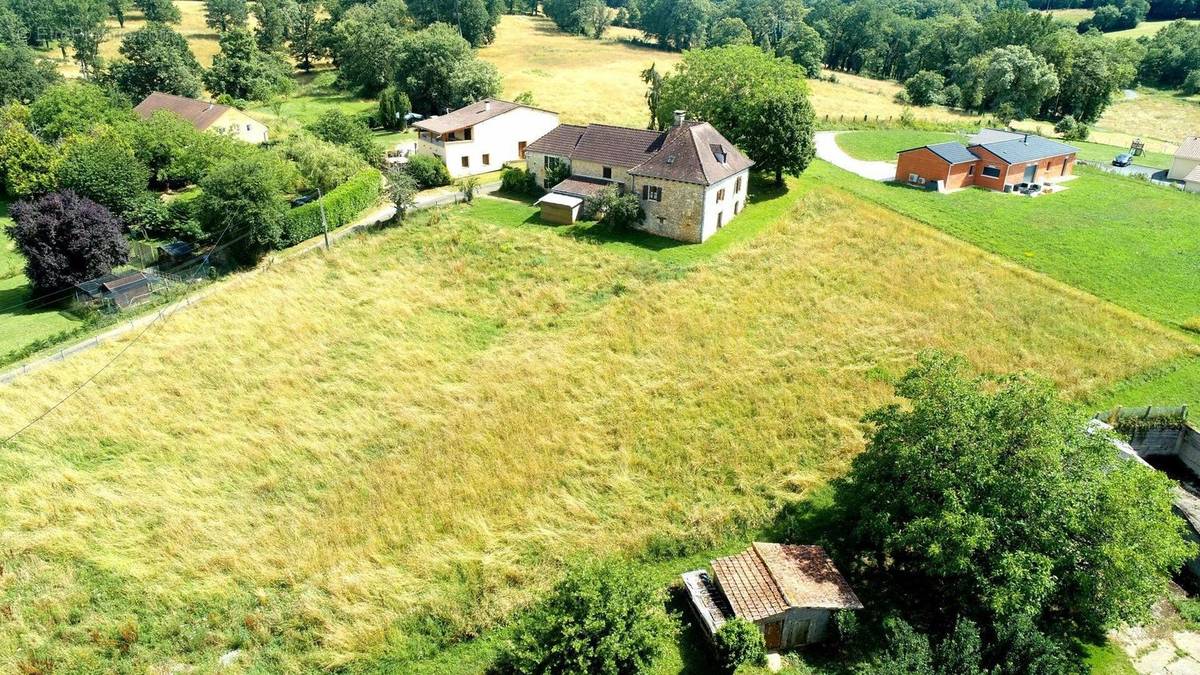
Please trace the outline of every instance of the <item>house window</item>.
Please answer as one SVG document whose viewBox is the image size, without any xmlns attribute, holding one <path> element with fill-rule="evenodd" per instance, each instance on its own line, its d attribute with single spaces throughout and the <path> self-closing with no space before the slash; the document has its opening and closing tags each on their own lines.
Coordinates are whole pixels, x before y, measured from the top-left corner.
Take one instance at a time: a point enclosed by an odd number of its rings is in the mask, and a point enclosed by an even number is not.
<svg viewBox="0 0 1200 675">
<path fill-rule="evenodd" d="M 968 176 L 973 176 L 975 172 L 975 167 L 974 165 L 970 165 L 968 171 Z"/>
<path fill-rule="evenodd" d="M 726 189 L 722 188 L 717 191 L 716 196 L 716 202 L 720 202 L 724 201 L 725 195 L 725 190 Z"/>
<path fill-rule="evenodd" d="M 656 201 L 661 202 L 662 198 L 662 191 L 660 186 L 643 185 L 642 197 L 643 201 Z"/>
<path fill-rule="evenodd" d="M 472 134 L 473 128 L 466 128 L 463 132 L 463 139 L 467 141 L 472 140 Z"/>
<path fill-rule="evenodd" d="M 246 131 L 250 131 L 251 130 L 251 126 L 250 124 L 246 124 Z"/>
<path fill-rule="evenodd" d="M 1000 168 L 996 166 L 989 165 L 984 167 L 981 173 L 984 177 L 995 178 L 999 178 L 1001 174 Z"/>
<path fill-rule="evenodd" d="M 604 166 L 602 170 L 602 174 L 603 178 L 608 179 L 612 179 L 612 171 L 611 167 Z"/>
<path fill-rule="evenodd" d="M 742 186 L 742 177 L 740 176 L 735 179 L 735 195 L 740 194 Z"/>
<path fill-rule="evenodd" d="M 461 159 L 461 166 L 465 168 L 469 167 L 469 157 L 467 156 L 462 156 Z"/>
<path fill-rule="evenodd" d="M 482 162 L 484 166 L 490 165 L 490 154 L 483 154 L 482 157 Z"/>
</svg>

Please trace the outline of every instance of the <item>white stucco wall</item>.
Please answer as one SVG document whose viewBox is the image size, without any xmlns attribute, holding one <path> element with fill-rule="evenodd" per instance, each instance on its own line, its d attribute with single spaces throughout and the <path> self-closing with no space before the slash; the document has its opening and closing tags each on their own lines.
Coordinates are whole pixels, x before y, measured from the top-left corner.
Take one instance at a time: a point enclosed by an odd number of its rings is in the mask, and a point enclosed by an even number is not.
<svg viewBox="0 0 1200 675">
<path fill-rule="evenodd" d="M 210 131 L 223 134 L 228 134 L 242 141 L 253 144 L 263 144 L 269 140 L 269 131 L 267 126 L 251 118 L 240 110 L 230 109 L 208 127 Z"/>
<path fill-rule="evenodd" d="M 1175 180 L 1182 180 L 1198 165 L 1200 165 L 1200 160 L 1188 159 L 1176 157 L 1173 161 L 1172 166 L 1168 173 L 1168 178 Z"/>
<path fill-rule="evenodd" d="M 471 141 L 449 141 L 442 143 L 432 142 L 419 137 L 417 145 L 417 153 L 436 155 L 443 159 L 452 177 L 456 178 L 490 172 L 502 168 L 505 163 L 518 160 L 520 143 L 530 144 L 559 125 L 556 113 L 521 107 L 473 125 Z M 462 167 L 463 156 L 468 159 L 468 167 Z M 488 163 L 483 162 L 483 155 L 488 155 Z"/>
<path fill-rule="evenodd" d="M 727 226 L 734 217 L 744 208 L 748 191 L 749 171 L 748 169 L 709 186 L 705 191 L 704 198 L 703 221 L 701 239 L 705 240 L 718 231 L 718 220 L 722 227 Z M 718 195 L 723 188 L 725 190 L 724 199 L 718 202 Z"/>
</svg>

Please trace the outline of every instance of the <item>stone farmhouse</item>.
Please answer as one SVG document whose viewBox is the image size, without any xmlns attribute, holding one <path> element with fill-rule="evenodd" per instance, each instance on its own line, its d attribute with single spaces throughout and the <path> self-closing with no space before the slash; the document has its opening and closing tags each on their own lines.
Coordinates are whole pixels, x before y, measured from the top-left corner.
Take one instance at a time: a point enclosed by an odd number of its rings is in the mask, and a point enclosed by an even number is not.
<svg viewBox="0 0 1200 675">
<path fill-rule="evenodd" d="M 437 156 L 445 163 L 451 176 L 458 178 L 502 169 L 505 163 L 524 159 L 527 145 L 558 126 L 558 113 L 497 99 L 485 99 L 459 109 L 414 123 L 413 127 L 418 130 L 417 153 Z"/>
<path fill-rule="evenodd" d="M 195 99 L 158 92 L 153 92 L 134 108 L 134 112 L 146 120 L 159 110 L 167 110 L 190 122 L 199 131 L 210 131 L 222 134 L 227 134 L 239 140 L 253 144 L 263 144 L 269 141 L 269 131 L 267 126 L 232 107 Z"/>
<path fill-rule="evenodd" d="M 586 126 L 560 125 L 528 146 L 526 154 L 527 168 L 550 193 L 539 200 L 544 220 L 567 224 L 576 221 L 585 200 L 612 184 L 624 192 L 638 194 L 645 216 L 640 228 L 654 234 L 686 242 L 701 243 L 727 224 L 745 207 L 748 191 L 749 171 L 754 163 L 710 124 L 686 120 L 684 112 L 677 110 L 671 129 L 660 131 L 591 124 Z M 550 185 L 550 178 L 566 173 L 569 178 Z"/>
<path fill-rule="evenodd" d="M 987 129 L 972 137 L 967 146 L 951 141 L 899 151 L 895 181 L 945 191 L 974 186 L 997 191 L 1011 192 L 1017 184 L 1054 184 L 1072 177 L 1078 148 L 1035 135 Z"/>
<path fill-rule="evenodd" d="M 1200 136 L 1188 136 L 1176 151 L 1171 168 L 1168 173 L 1168 178 L 1182 182 L 1184 190 L 1200 193 Z"/>
<path fill-rule="evenodd" d="M 681 575 L 693 611 L 710 640 L 727 621 L 738 617 L 754 624 L 762 631 L 767 649 L 773 651 L 801 646 L 822 641 L 828 636 L 830 621 L 834 611 L 863 609 L 863 605 L 822 548 L 814 545 L 788 545 L 756 542 L 743 552 L 712 561 L 713 578 L 704 570 L 695 570 Z"/>
</svg>

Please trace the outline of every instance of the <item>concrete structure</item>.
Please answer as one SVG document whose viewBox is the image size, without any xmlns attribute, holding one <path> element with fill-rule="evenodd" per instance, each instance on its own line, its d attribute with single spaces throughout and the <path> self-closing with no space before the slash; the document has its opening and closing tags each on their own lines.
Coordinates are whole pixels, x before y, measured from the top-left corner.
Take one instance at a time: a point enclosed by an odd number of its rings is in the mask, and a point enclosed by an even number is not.
<svg viewBox="0 0 1200 675">
<path fill-rule="evenodd" d="M 558 113 L 496 99 L 485 99 L 449 113 L 419 121 L 411 125 L 419 131 L 416 153 L 438 156 L 445 163 L 451 176 L 456 178 L 498 170 L 508 162 L 524 159 L 528 145 L 558 126 Z"/>
<path fill-rule="evenodd" d="M 269 141 L 269 131 L 267 126 L 253 119 L 241 111 L 228 106 L 159 92 L 154 92 L 135 107 L 133 111 L 142 118 L 147 119 L 160 110 L 167 110 L 190 122 L 198 130 L 225 134 L 242 141 L 253 144 L 263 144 Z"/>
<path fill-rule="evenodd" d="M 1185 190 L 1192 192 L 1200 192 L 1200 136 L 1190 136 L 1180 145 L 1175 154 L 1171 168 L 1168 173 L 1168 178 L 1174 180 L 1181 181 Z"/>
<path fill-rule="evenodd" d="M 820 642 L 828 636 L 830 620 L 834 611 L 862 609 L 862 604 L 821 547 L 808 545 L 786 545 L 757 542 L 741 553 L 711 561 L 715 580 L 702 569 L 686 573 L 682 577 L 693 610 L 710 639 L 730 619 L 737 617 L 755 624 L 763 633 L 767 649 L 773 651 Z"/>
<path fill-rule="evenodd" d="M 946 142 L 899 151 L 895 181 L 942 191 L 974 186 L 1000 191 L 1011 191 L 1016 184 L 1043 184 L 1061 181 L 1072 176 L 1077 148 L 1038 136 L 988 129 L 973 137 L 970 145 L 965 146 L 956 142 Z"/>
<path fill-rule="evenodd" d="M 596 124 L 585 126 L 561 125 L 529 146 L 526 155 L 528 169 L 550 192 L 579 199 L 581 203 L 608 184 L 638 196 L 645 215 L 639 229 L 672 239 L 696 243 L 704 241 L 730 222 L 745 207 L 752 161 L 708 123 L 686 121 L 683 111 L 677 111 L 673 126 L 664 132 Z M 551 202 L 550 210 L 543 209 L 543 218 L 555 223 L 562 212 Z M 552 184 L 551 178 L 565 174 L 569 178 Z"/>
</svg>

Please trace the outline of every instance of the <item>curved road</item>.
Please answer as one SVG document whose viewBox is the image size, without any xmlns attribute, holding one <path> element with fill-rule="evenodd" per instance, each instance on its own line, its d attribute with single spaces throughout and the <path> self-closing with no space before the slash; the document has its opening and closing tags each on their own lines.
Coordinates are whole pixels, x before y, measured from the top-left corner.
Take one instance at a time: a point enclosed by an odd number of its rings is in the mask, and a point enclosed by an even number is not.
<svg viewBox="0 0 1200 675">
<path fill-rule="evenodd" d="M 855 159 L 843 151 L 836 143 L 836 136 L 838 132 L 828 131 L 816 132 L 814 139 L 817 157 L 834 165 L 868 179 L 878 181 L 886 181 L 895 179 L 896 167 L 894 163 L 879 161 L 867 161 Z"/>
</svg>

